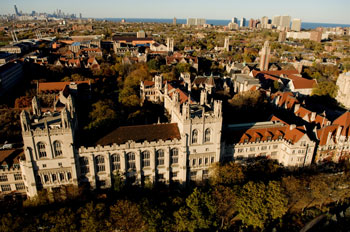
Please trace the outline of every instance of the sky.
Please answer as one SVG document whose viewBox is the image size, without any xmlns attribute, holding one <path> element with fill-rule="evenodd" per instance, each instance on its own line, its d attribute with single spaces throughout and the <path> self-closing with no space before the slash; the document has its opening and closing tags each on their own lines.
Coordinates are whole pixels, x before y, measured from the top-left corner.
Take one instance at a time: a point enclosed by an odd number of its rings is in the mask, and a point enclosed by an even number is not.
<svg viewBox="0 0 350 232">
<path fill-rule="evenodd" d="M 60 9 L 66 13 L 74 13 L 78 16 L 81 12 L 83 17 L 106 18 L 182 18 L 197 17 L 209 19 L 230 19 L 234 17 L 241 18 L 260 18 L 265 15 L 271 18 L 275 15 L 289 15 L 293 18 L 300 18 L 304 22 L 336 23 L 343 24 L 350 24 L 350 0 L 245 0 L 148 0 L 49 0 L 0 0 L 0 14 L 14 14 L 14 4 L 22 12 L 29 13 L 33 11 L 51 13 L 55 10 Z"/>
</svg>

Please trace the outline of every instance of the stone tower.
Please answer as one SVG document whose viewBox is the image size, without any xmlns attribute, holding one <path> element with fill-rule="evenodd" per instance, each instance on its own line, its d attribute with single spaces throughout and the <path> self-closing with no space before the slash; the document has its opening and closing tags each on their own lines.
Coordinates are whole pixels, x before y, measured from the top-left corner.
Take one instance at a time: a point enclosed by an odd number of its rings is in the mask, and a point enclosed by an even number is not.
<svg viewBox="0 0 350 232">
<path fill-rule="evenodd" d="M 224 48 L 225 51 L 228 52 L 230 51 L 229 42 L 229 37 L 225 37 Z"/>
<path fill-rule="evenodd" d="M 174 52 L 174 39 L 172 38 L 167 38 L 167 51 L 170 52 Z"/>
<path fill-rule="evenodd" d="M 265 41 L 264 45 L 260 53 L 260 66 L 259 64 L 260 71 L 268 71 L 269 64 L 270 58 L 270 48 L 269 41 Z"/>
<path fill-rule="evenodd" d="M 51 190 L 59 187 L 63 185 L 73 185 L 78 186 L 77 155 L 74 148 L 74 133 L 76 122 L 75 110 L 72 97 L 70 97 L 65 107 L 60 112 L 54 111 L 41 112 L 37 97 L 34 97 L 32 101 L 33 115 L 30 116 L 27 111 L 22 111 L 20 117 L 22 130 L 22 134 L 24 146 L 24 157 L 20 162 L 21 169 L 24 176 L 24 182 L 27 190 L 27 194 L 30 198 L 36 195 L 38 190 L 43 189 Z"/>
</svg>

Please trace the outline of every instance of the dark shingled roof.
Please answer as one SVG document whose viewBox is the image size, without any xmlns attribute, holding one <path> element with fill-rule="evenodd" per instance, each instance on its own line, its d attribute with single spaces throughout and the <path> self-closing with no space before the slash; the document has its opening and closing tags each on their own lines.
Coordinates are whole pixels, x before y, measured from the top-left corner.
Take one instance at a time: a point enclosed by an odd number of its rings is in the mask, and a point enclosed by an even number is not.
<svg viewBox="0 0 350 232">
<path fill-rule="evenodd" d="M 177 123 L 161 124 L 146 125 L 134 126 L 120 127 L 115 130 L 109 134 L 97 141 L 96 145 L 110 145 L 115 143 L 118 144 L 123 144 L 131 140 L 137 142 L 142 142 L 146 141 L 150 142 L 160 140 L 171 140 L 176 139 L 180 140 L 181 138 Z"/>
</svg>

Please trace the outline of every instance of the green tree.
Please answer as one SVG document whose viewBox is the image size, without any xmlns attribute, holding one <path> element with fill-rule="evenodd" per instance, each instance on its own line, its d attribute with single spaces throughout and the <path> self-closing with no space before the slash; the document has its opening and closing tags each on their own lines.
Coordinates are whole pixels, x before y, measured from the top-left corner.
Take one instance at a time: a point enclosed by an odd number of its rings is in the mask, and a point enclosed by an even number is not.
<svg viewBox="0 0 350 232">
<path fill-rule="evenodd" d="M 261 182 L 256 183 L 251 181 L 244 185 L 239 194 L 236 204 L 238 212 L 239 212 L 238 216 L 242 221 L 245 225 L 252 226 L 256 228 L 264 228 L 265 224 L 269 221 L 274 220 L 283 216 L 287 210 L 287 198 L 283 193 L 281 188 L 278 182 L 272 181 L 267 185 Z"/>
<path fill-rule="evenodd" d="M 312 95 L 323 96 L 328 96 L 332 98 L 334 98 L 337 96 L 338 88 L 338 87 L 334 82 L 330 81 L 323 81 L 314 86 L 312 90 Z"/>
<path fill-rule="evenodd" d="M 101 100 L 97 102 L 92 105 L 93 110 L 89 113 L 89 117 L 92 121 L 88 124 L 87 129 L 91 129 L 94 130 L 99 129 L 106 128 L 110 127 L 117 118 L 117 114 L 114 108 L 114 104 L 112 100 L 109 99 L 105 100 Z"/>
<path fill-rule="evenodd" d="M 135 232 L 139 232 L 138 231 L 142 232 L 146 230 L 146 225 L 140 212 L 138 205 L 130 201 L 126 200 L 118 200 L 116 204 L 110 207 L 110 216 L 108 222 L 108 226 L 111 231 Z"/>
<path fill-rule="evenodd" d="M 118 172 L 114 175 L 113 176 L 113 190 L 117 192 L 121 192 L 125 186 L 125 182 L 120 173 Z"/>
<path fill-rule="evenodd" d="M 188 231 L 192 232 L 193 231 L 214 228 L 217 226 L 215 218 L 216 209 L 214 200 L 212 198 L 208 193 L 202 192 L 196 188 L 195 188 L 191 195 L 186 198 L 186 205 L 174 213 L 175 218 L 177 227 L 178 227 L 179 231 Z"/>
<path fill-rule="evenodd" d="M 81 231 L 86 232 L 90 232 L 105 231 L 106 229 L 106 223 L 104 219 L 105 217 L 106 219 L 105 210 L 105 205 L 101 203 L 95 204 L 93 202 L 89 202 L 91 203 L 88 203 L 77 211 L 80 212 L 81 216 L 80 225 L 81 223 Z"/>
<path fill-rule="evenodd" d="M 213 173 L 210 178 L 210 181 L 212 185 L 223 185 L 230 186 L 241 183 L 245 180 L 244 175 L 241 165 L 234 162 L 230 162 L 230 163 L 222 165 L 218 164 L 213 165 Z"/>
</svg>

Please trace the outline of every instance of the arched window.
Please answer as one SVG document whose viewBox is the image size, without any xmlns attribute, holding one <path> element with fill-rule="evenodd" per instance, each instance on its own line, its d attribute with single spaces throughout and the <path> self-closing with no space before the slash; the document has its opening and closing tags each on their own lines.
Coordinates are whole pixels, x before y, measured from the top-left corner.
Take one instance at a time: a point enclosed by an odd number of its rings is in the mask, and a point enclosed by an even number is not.
<svg viewBox="0 0 350 232">
<path fill-rule="evenodd" d="M 177 164 L 178 162 L 178 150 L 177 148 L 173 148 L 170 153 L 171 157 L 171 164 Z"/>
<path fill-rule="evenodd" d="M 101 172 L 105 171 L 105 164 L 104 157 L 101 155 L 99 155 L 95 157 L 96 168 L 97 172 Z"/>
<path fill-rule="evenodd" d="M 156 153 L 157 165 L 164 165 L 164 151 L 160 149 L 160 151 L 159 149 Z"/>
<path fill-rule="evenodd" d="M 205 142 L 210 142 L 211 140 L 211 129 L 209 128 L 208 127 L 205 131 Z"/>
<path fill-rule="evenodd" d="M 127 169 L 135 169 L 136 165 L 135 167 L 135 154 L 133 152 L 129 152 L 131 153 L 128 153 L 126 157 L 127 159 Z"/>
<path fill-rule="evenodd" d="M 53 145 L 54 147 L 54 153 L 55 157 L 61 156 L 62 155 L 62 151 L 61 142 L 57 141 L 54 141 Z"/>
<path fill-rule="evenodd" d="M 148 151 L 143 151 L 142 154 L 142 166 L 145 167 L 149 167 L 150 165 L 150 152 Z"/>
<path fill-rule="evenodd" d="M 38 144 L 37 142 L 37 147 L 39 155 L 39 158 L 42 158 L 47 157 L 46 151 L 45 144 L 41 142 L 39 142 Z"/>
<path fill-rule="evenodd" d="M 84 174 L 89 173 L 89 161 L 87 157 L 80 157 L 79 161 L 80 165 L 81 173 Z"/>
<path fill-rule="evenodd" d="M 197 130 L 193 130 L 192 133 L 192 143 L 195 144 L 198 142 L 198 131 Z"/>
<path fill-rule="evenodd" d="M 113 154 L 111 155 L 112 165 L 112 171 L 117 170 L 121 169 L 120 168 L 120 155 L 118 154 Z"/>
</svg>

